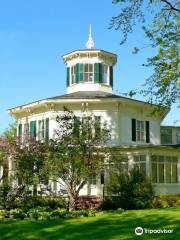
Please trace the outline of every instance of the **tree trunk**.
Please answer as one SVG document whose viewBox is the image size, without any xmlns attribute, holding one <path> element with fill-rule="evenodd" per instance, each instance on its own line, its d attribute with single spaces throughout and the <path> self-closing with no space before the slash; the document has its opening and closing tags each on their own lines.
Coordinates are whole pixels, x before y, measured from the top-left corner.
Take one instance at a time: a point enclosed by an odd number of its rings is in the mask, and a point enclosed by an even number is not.
<svg viewBox="0 0 180 240">
<path fill-rule="evenodd" d="M 71 196 L 68 197 L 68 211 L 72 211 L 76 210 L 76 206 L 77 204 L 76 199 L 77 201 L 76 197 L 71 195 Z"/>
</svg>

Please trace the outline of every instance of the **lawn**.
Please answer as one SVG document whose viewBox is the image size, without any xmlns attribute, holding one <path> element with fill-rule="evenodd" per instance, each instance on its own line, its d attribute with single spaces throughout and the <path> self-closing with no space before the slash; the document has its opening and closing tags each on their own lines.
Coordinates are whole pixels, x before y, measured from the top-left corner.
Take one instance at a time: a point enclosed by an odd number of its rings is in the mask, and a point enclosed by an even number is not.
<svg viewBox="0 0 180 240">
<path fill-rule="evenodd" d="M 126 211 L 120 214 L 116 212 L 110 212 L 101 214 L 95 217 L 91 217 L 75 219 L 63 220 L 55 220 L 45 221 L 41 220 L 37 221 L 27 220 L 7 220 L 3 222 L 0 222 L 0 240 L 25 240 L 29 239 L 34 240 L 105 240 L 148 239 L 171 239 L 176 240 L 180 239 L 180 208 L 178 209 L 164 209 L 154 210 L 156 209 L 148 210 Z M 172 229 L 175 231 L 171 234 L 144 234 L 141 236 L 135 236 L 134 229 L 138 226 L 143 228 L 156 229 Z"/>
</svg>

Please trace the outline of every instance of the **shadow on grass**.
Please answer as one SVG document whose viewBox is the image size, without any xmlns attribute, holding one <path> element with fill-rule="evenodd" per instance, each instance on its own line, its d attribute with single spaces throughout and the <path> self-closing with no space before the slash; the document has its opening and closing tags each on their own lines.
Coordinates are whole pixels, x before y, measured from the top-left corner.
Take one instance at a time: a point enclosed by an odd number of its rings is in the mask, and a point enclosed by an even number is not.
<svg viewBox="0 0 180 240">
<path fill-rule="evenodd" d="M 108 213 L 95 217 L 84 218 L 65 220 L 36 221 L 25 220 L 23 221 L 8 221 L 0 223 L 0 239 L 3 240 L 50 240 L 110 240 L 143 239 L 174 239 L 172 240 L 180 239 L 180 232 L 178 232 L 180 224 L 179 215 L 180 209 L 168 209 L 164 210 L 147 210 L 131 211 L 127 211 L 121 214 L 114 212 Z M 136 236 L 134 233 L 134 229 L 138 226 L 143 228 L 158 229 L 173 229 L 175 233 L 171 234 L 145 234 L 141 236 Z"/>
</svg>

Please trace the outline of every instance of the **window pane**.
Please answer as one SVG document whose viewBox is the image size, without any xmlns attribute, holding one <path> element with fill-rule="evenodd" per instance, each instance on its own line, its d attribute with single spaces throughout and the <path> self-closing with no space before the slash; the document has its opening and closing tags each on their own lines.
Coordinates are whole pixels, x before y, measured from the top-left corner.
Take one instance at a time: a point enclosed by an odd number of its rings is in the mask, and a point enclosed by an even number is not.
<svg viewBox="0 0 180 240">
<path fill-rule="evenodd" d="M 153 183 L 157 183 L 157 163 L 152 162 L 152 181 Z"/>
<path fill-rule="evenodd" d="M 180 130 L 177 130 L 176 133 L 176 143 L 179 144 L 180 144 Z"/>
<path fill-rule="evenodd" d="M 158 164 L 159 170 L 158 168 L 159 172 L 158 170 L 159 174 L 159 183 L 164 183 L 164 164 L 163 163 L 159 163 L 159 166 Z"/>
<path fill-rule="evenodd" d="M 93 70 L 93 64 L 89 64 L 89 72 L 91 72 L 92 74 Z"/>
<path fill-rule="evenodd" d="M 177 179 L 177 164 L 172 164 L 172 175 L 171 182 L 173 183 L 177 183 L 178 182 Z"/>
<path fill-rule="evenodd" d="M 88 72 L 88 64 L 85 64 L 85 72 Z"/>
<path fill-rule="evenodd" d="M 165 128 L 161 128 L 161 143 L 164 144 L 172 144 L 172 129 Z"/>
<path fill-rule="evenodd" d="M 171 163 L 170 162 L 166 162 L 166 166 L 165 164 L 166 168 L 165 171 L 166 169 L 166 183 L 171 183 Z"/>
<path fill-rule="evenodd" d="M 90 177 L 89 182 L 91 185 L 96 185 L 96 175 L 94 174 L 93 173 Z"/>
</svg>

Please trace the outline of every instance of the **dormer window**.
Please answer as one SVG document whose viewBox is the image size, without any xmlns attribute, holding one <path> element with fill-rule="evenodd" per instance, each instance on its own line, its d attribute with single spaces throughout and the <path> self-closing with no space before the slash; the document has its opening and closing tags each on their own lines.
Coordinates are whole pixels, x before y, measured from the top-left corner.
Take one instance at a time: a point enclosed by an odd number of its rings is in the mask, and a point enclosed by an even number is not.
<svg viewBox="0 0 180 240">
<path fill-rule="evenodd" d="M 104 65 L 103 63 L 102 70 L 103 82 L 104 84 L 108 84 L 109 80 L 109 69 L 108 65 Z"/>
<path fill-rule="evenodd" d="M 93 82 L 94 80 L 94 79 L 93 64 L 84 64 L 84 82 Z"/>
<path fill-rule="evenodd" d="M 71 83 L 74 84 L 75 82 L 75 65 L 71 66 Z"/>
</svg>

